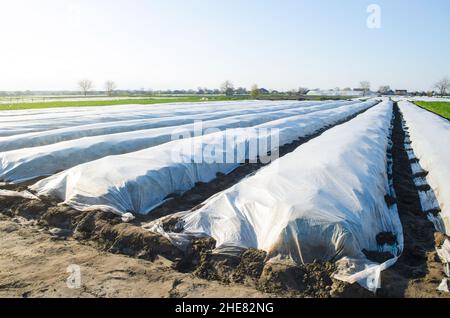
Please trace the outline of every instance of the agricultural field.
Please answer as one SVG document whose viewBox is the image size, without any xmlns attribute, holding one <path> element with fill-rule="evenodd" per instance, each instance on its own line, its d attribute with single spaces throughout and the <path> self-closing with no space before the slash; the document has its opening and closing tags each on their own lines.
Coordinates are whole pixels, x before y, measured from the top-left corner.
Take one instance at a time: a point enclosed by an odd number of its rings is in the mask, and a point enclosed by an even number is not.
<svg viewBox="0 0 450 318">
<path fill-rule="evenodd" d="M 56 97 L 48 98 L 21 99 L 5 98 L 0 103 L 0 110 L 14 110 L 37 109 L 49 108 L 70 107 L 90 107 L 122 105 L 149 105 L 170 103 L 179 102 L 193 102 L 216 101 L 248 99 L 248 97 L 206 96 L 163 96 L 165 97 L 127 98 L 81 98 L 54 98 Z"/>
<path fill-rule="evenodd" d="M 87 96 L 60 96 L 42 97 L 38 96 L 34 97 L 0 97 L 0 111 L 5 110 L 19 110 L 52 108 L 79 107 L 93 107 L 106 106 L 129 105 L 144 105 L 167 104 L 179 102 L 190 102 L 194 103 L 201 102 L 249 100 L 250 96 L 245 95 L 239 96 L 211 95 L 159 95 L 150 97 L 109 97 Z M 304 95 L 300 96 L 294 95 L 292 96 L 276 94 L 269 94 L 258 97 L 259 100 L 307 100 L 312 101 L 343 100 L 351 99 L 351 97 L 345 96 L 308 96 Z"/>
<path fill-rule="evenodd" d="M 163 99 L 88 101 L 68 101 L 24 104 L 0 112 L 0 279 L 0 295 L 10 297 L 275 297 L 447 297 L 450 256 L 450 178 L 448 164 L 450 157 L 450 125 L 447 120 L 424 109 L 437 107 L 419 102 L 421 108 L 406 100 L 395 102 L 386 98 L 362 100 L 228 100 L 224 97 L 206 101 L 190 97 L 186 100 Z M 80 290 L 65 287 L 66 268 L 61 264 L 75 264 L 86 269 L 86 281 Z"/>
<path fill-rule="evenodd" d="M 437 114 L 450 120 L 450 102 L 434 102 L 416 101 L 415 103 L 419 106 Z"/>
</svg>

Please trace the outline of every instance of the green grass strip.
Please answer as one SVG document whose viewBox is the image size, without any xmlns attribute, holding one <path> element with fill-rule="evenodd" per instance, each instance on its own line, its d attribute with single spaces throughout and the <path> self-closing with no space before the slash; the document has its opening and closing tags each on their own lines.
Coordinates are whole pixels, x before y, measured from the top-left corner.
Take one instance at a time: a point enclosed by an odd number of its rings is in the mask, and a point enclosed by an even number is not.
<svg viewBox="0 0 450 318">
<path fill-rule="evenodd" d="M 417 101 L 416 104 L 417 105 L 432 112 L 450 120 L 450 102 L 429 102 Z"/>
</svg>

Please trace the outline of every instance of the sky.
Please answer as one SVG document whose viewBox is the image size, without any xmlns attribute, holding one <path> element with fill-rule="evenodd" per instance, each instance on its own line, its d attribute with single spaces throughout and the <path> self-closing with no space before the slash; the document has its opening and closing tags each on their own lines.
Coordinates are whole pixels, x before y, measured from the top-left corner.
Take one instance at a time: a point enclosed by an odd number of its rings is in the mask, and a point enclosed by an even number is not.
<svg viewBox="0 0 450 318">
<path fill-rule="evenodd" d="M 253 84 L 273 89 L 286 90 L 301 87 L 329 89 L 337 87 L 358 87 L 361 81 L 368 80 L 376 90 L 381 85 L 389 85 L 393 88 L 413 90 L 429 90 L 437 80 L 450 75 L 450 0 L 197 0 L 0 0 L 0 90 L 76 90 L 79 79 L 86 78 L 93 80 L 96 89 L 103 89 L 105 80 L 114 80 L 120 89 L 195 89 L 199 87 L 217 88 L 226 80 L 231 80 L 235 86 L 249 87 Z M 379 25 L 368 25 L 367 19 L 378 16 L 366 10 L 371 3 L 380 6 Z"/>
</svg>

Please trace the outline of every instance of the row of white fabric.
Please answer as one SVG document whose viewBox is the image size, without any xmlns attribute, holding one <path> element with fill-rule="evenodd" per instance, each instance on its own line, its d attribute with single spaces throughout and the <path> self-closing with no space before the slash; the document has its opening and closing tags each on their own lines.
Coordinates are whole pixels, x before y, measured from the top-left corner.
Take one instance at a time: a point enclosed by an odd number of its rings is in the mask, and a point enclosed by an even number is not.
<svg viewBox="0 0 450 318">
<path fill-rule="evenodd" d="M 159 205 L 170 195 L 182 193 L 192 188 L 199 182 L 208 182 L 216 178 L 218 173 L 228 174 L 235 169 L 246 159 L 254 159 L 258 153 L 253 153 L 251 147 L 256 144 L 260 147 L 269 141 L 265 152 L 276 151 L 279 145 L 287 144 L 301 137 L 310 135 L 325 127 L 335 124 L 359 112 L 374 106 L 378 101 L 371 100 L 364 102 L 282 118 L 249 128 L 237 128 L 186 139 L 180 139 L 135 152 L 119 155 L 105 157 L 76 166 L 41 181 L 30 188 L 39 195 L 52 196 L 75 208 L 83 211 L 97 209 L 123 214 L 127 212 L 146 214 Z M 45 161 L 36 163 L 36 169 L 41 169 L 46 165 Z M 234 160 L 227 160 L 229 155 L 239 153 Z M 25 174 L 30 168 L 23 170 Z M 234 142 L 228 143 L 228 139 Z"/>
<path fill-rule="evenodd" d="M 366 258 L 361 250 L 378 251 L 384 248 L 378 245 L 376 235 L 383 232 L 393 233 L 397 238 L 398 244 L 392 252 L 399 256 L 403 248 L 403 232 L 396 206 L 388 206 L 384 197 L 391 192 L 389 185 L 387 151 L 391 145 L 390 136 L 392 129 L 393 105 L 391 101 L 385 101 L 348 122 L 333 128 L 296 149 L 293 153 L 286 155 L 252 176 L 206 201 L 200 209 L 167 217 L 178 219 L 177 227 L 181 233 L 166 233 L 161 224 L 167 218 L 153 222 L 145 226 L 149 230 L 163 234 L 177 246 L 183 248 L 194 237 L 211 237 L 216 240 L 218 249 L 239 249 L 256 248 L 266 251 L 272 261 L 289 261 L 297 263 L 310 263 L 316 260 L 328 261 L 338 259 L 338 271 L 334 277 L 352 283 L 357 282 L 373 292 L 380 287 L 380 272 L 395 263 L 396 257 L 382 264 L 373 263 Z"/>
<path fill-rule="evenodd" d="M 0 137 L 12 136 L 14 135 L 60 129 L 77 126 L 86 126 L 85 128 L 97 128 L 96 126 L 88 127 L 85 125 L 108 123 L 122 124 L 119 122 L 147 119 L 160 119 L 165 118 L 174 121 L 171 125 L 180 124 L 177 120 L 185 119 L 184 123 L 192 121 L 196 115 L 210 114 L 214 113 L 221 114 L 219 118 L 232 115 L 245 114 L 256 112 L 267 111 L 266 108 L 275 107 L 310 105 L 319 104 L 324 102 L 313 102 L 281 101 L 276 102 L 266 101 L 237 101 L 239 102 L 193 103 L 149 105 L 128 105 L 86 108 L 82 109 L 54 109 L 54 112 L 35 113 L 18 115 L 0 116 Z M 0 112 L 0 115 L 6 113 L 10 114 L 12 112 Z"/>
<path fill-rule="evenodd" d="M 17 183 L 44 176 L 49 176 L 83 163 L 109 156 L 133 152 L 152 147 L 169 142 L 174 139 L 180 134 L 189 135 L 208 133 L 215 129 L 223 130 L 232 128 L 249 127 L 276 120 L 355 104 L 347 101 L 313 105 L 302 103 L 265 107 L 251 110 L 247 109 L 230 112 L 225 116 L 222 112 L 204 113 L 190 116 L 174 117 L 169 119 L 156 117 L 130 124 L 121 122 L 108 123 L 108 127 L 102 124 L 100 129 L 104 134 L 98 136 L 82 137 L 86 134 L 92 134 L 95 128 L 74 127 L 64 133 L 58 130 L 52 130 L 40 133 L 38 137 L 21 135 L 15 136 L 15 141 L 5 146 L 0 144 L 2 148 L 17 148 L 17 149 L 0 153 L 0 181 Z M 133 131 L 115 133 L 111 132 L 125 128 Z M 62 138 L 71 139 L 64 141 L 53 143 Z M 46 145 L 32 147 L 35 143 Z M 200 120 L 202 129 L 199 129 Z"/>
</svg>

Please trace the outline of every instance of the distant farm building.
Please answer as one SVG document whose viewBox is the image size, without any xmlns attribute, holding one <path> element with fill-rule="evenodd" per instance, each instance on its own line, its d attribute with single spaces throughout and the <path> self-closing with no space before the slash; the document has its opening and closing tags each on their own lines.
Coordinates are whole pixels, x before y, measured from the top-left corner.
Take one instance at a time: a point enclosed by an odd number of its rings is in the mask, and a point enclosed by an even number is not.
<svg viewBox="0 0 450 318">
<path fill-rule="evenodd" d="M 395 95 L 407 95 L 408 93 L 408 91 L 406 90 L 395 90 Z"/>
</svg>

